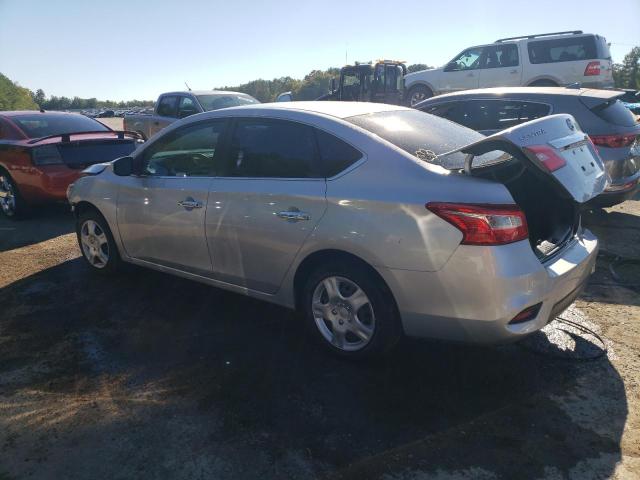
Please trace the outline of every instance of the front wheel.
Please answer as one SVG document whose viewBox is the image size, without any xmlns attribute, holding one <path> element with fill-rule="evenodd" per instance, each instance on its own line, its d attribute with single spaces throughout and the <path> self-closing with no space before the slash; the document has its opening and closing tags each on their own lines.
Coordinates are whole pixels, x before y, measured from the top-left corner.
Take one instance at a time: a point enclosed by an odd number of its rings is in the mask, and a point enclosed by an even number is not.
<svg viewBox="0 0 640 480">
<path fill-rule="evenodd" d="M 423 85 L 416 85 L 409 90 L 408 97 L 408 106 L 412 107 L 424 100 L 433 96 L 433 92 L 427 87 Z"/>
<path fill-rule="evenodd" d="M 96 211 L 91 210 L 86 212 L 81 213 L 77 221 L 76 230 L 79 245 L 84 259 L 93 270 L 102 273 L 113 273 L 120 267 L 121 261 L 116 245 L 107 223 L 102 216 Z"/>
<path fill-rule="evenodd" d="M 313 336 L 329 350 L 344 357 L 357 358 L 380 355 L 390 351 L 397 343 L 401 335 L 400 323 L 392 296 L 384 284 L 364 268 L 356 264 L 339 265 L 331 264 L 319 267 L 310 274 L 305 285 L 302 296 L 302 303 L 307 324 Z"/>
</svg>

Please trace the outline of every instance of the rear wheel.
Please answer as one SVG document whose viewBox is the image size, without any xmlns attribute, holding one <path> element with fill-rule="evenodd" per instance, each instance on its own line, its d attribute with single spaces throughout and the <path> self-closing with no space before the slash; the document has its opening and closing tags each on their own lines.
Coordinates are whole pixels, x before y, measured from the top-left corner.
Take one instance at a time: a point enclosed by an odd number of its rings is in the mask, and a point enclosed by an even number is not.
<svg viewBox="0 0 640 480">
<path fill-rule="evenodd" d="M 542 87 L 555 87 L 559 86 L 555 81 L 549 80 L 544 79 L 542 80 L 538 80 L 534 82 L 533 82 L 528 86 L 537 87 L 535 86 Z"/>
<path fill-rule="evenodd" d="M 395 346 L 401 335 L 400 323 L 392 296 L 385 285 L 364 268 L 354 263 L 348 263 L 344 265 L 336 264 L 322 265 L 310 273 L 302 293 L 302 304 L 307 324 L 313 336 L 329 350 L 344 357 L 359 358 L 378 355 L 388 352 Z"/>
<path fill-rule="evenodd" d="M 93 270 L 102 273 L 113 273 L 121 266 L 121 260 L 116 245 L 107 223 L 102 216 L 96 211 L 90 210 L 85 212 L 81 213 L 77 221 L 76 230 L 79 245 L 84 259 Z"/>
<path fill-rule="evenodd" d="M 423 85 L 417 85 L 409 89 L 408 98 L 408 106 L 413 107 L 418 103 L 424 100 L 433 96 L 433 92 L 427 87 Z"/>
<path fill-rule="evenodd" d="M 27 212 L 27 206 L 21 196 L 18 187 L 6 171 L 0 169 L 0 209 L 5 216 L 11 219 L 18 219 L 24 217 Z"/>
</svg>

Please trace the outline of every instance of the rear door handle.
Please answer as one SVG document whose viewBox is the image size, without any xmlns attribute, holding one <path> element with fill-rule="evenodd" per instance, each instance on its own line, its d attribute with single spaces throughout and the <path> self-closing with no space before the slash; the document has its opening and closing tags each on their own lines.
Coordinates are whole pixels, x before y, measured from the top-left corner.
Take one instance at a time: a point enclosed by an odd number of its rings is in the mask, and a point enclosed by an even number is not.
<svg viewBox="0 0 640 480">
<path fill-rule="evenodd" d="M 467 74 L 468 77 L 472 77 L 475 75 L 473 74 L 475 73 L 471 72 Z"/>
<path fill-rule="evenodd" d="M 178 205 L 188 210 L 198 209 L 203 207 L 203 204 L 200 202 L 195 200 L 191 197 L 187 197 L 185 200 L 181 201 L 178 202 Z"/>
<path fill-rule="evenodd" d="M 294 210 L 292 209 L 288 211 L 281 211 L 276 213 L 277 216 L 290 222 L 306 221 L 310 220 L 310 216 L 308 213 L 302 212 L 296 209 Z"/>
</svg>

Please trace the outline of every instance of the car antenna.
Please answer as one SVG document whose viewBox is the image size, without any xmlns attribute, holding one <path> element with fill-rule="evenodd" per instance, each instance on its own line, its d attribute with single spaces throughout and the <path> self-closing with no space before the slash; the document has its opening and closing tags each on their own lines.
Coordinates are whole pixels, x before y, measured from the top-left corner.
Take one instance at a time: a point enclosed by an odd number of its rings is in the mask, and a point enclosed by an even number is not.
<svg viewBox="0 0 640 480">
<path fill-rule="evenodd" d="M 188 91 L 192 91 L 190 87 L 189 86 L 186 81 L 184 82 L 188 90 Z"/>
</svg>

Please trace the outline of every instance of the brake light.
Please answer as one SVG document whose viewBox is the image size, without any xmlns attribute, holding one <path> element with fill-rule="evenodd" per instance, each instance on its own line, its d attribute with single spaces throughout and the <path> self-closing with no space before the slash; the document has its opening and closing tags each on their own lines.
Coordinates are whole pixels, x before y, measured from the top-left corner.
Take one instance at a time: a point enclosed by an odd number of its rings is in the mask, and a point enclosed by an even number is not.
<svg viewBox="0 0 640 480">
<path fill-rule="evenodd" d="M 607 147 L 612 148 L 620 148 L 630 146 L 635 142 L 636 138 L 636 134 L 623 134 L 619 135 L 604 135 L 590 136 L 591 140 L 595 145 Z"/>
<path fill-rule="evenodd" d="M 460 230 L 463 234 L 462 244 L 471 245 L 501 245 L 523 240 L 528 238 L 528 229 L 525 214 L 517 205 L 494 205 L 464 204 L 432 202 L 427 204 L 426 208 Z"/>
<path fill-rule="evenodd" d="M 523 150 L 527 151 L 538 159 L 549 172 L 553 172 L 565 166 L 566 162 L 554 149 L 546 145 L 534 145 L 532 146 L 524 147 Z"/>
<path fill-rule="evenodd" d="M 584 72 L 584 76 L 589 76 L 600 75 L 601 71 L 600 68 L 601 66 L 599 61 L 591 61 L 593 62 L 589 62 Z"/>
</svg>

